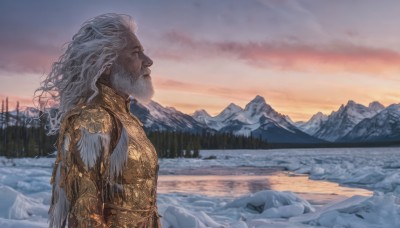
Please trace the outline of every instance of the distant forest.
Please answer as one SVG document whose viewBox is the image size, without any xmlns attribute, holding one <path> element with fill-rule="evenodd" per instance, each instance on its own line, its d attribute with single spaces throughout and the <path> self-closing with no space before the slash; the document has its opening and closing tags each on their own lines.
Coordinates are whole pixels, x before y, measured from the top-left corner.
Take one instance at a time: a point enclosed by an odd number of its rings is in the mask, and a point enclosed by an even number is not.
<svg viewBox="0 0 400 228">
<path fill-rule="evenodd" d="M 238 136 L 231 133 L 212 133 L 204 131 L 200 134 L 181 132 L 153 131 L 155 132 L 147 132 L 148 137 L 153 144 L 157 152 L 159 157 L 165 158 L 186 157 L 199 157 L 199 150 L 202 149 L 267 149 L 268 144 L 260 138 L 249 136 Z"/>
<path fill-rule="evenodd" d="M 38 112 L 38 117 L 34 118 L 28 116 L 20 112 L 19 102 L 17 102 L 15 111 L 11 112 L 9 111 L 8 98 L 2 101 L 0 116 L 0 156 L 13 157 L 26 157 L 45 156 L 55 151 L 54 146 L 57 136 L 47 136 L 45 130 L 45 121 L 40 119 L 39 116 L 42 116 L 42 113 Z"/>
<path fill-rule="evenodd" d="M 55 146 L 58 135 L 54 135 L 50 136 L 46 135 L 46 121 L 42 112 L 36 110 L 36 117 L 29 116 L 29 114 L 21 112 L 18 101 L 14 112 L 10 112 L 8 98 L 6 98 L 2 103 L 0 115 L 0 156 L 4 156 L 9 158 L 47 156 L 56 150 Z M 199 149 L 264 149 L 268 147 L 267 143 L 259 138 L 248 136 L 238 136 L 231 133 L 217 133 L 203 132 L 200 134 L 196 134 L 184 132 L 155 132 L 147 131 L 146 133 L 156 149 L 159 158 L 175 158 L 180 157 L 195 158 L 199 157 Z"/>
</svg>

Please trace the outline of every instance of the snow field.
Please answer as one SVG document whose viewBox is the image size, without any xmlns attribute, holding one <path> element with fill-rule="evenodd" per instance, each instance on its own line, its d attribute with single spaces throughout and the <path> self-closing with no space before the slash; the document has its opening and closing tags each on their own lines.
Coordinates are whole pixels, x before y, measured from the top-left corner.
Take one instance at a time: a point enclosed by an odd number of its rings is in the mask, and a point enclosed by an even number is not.
<svg viewBox="0 0 400 228">
<path fill-rule="evenodd" d="M 256 151 L 244 150 L 222 151 L 200 151 L 203 157 L 215 155 L 216 159 L 209 160 L 195 159 L 160 159 L 160 173 L 172 174 L 182 169 L 193 167 L 206 168 L 212 166 L 239 167 L 243 166 L 262 167 L 282 167 L 295 173 L 308 174 L 312 179 L 333 181 L 349 186 L 355 186 L 370 189 L 376 191 L 372 197 L 354 196 L 343 201 L 331 203 L 321 208 L 316 209 L 308 202 L 292 192 L 285 192 L 266 190 L 252 194 L 239 197 L 213 197 L 204 195 L 186 194 L 159 194 L 158 199 L 159 212 L 162 216 L 163 227 L 185 228 L 190 227 L 350 227 L 386 227 L 391 228 L 400 227 L 400 148 L 372 148 L 370 149 L 299 149 Z M 0 158 L 0 227 L 47 227 L 47 213 L 51 191 L 49 182 L 54 158 L 26 159 L 16 159 L 11 162 L 4 158 Z"/>
</svg>

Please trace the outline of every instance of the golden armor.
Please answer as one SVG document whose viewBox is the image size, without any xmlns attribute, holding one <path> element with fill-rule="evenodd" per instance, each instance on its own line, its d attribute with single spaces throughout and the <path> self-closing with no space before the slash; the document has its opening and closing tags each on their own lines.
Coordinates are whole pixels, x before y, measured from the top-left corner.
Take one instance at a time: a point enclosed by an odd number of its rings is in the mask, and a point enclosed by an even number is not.
<svg viewBox="0 0 400 228">
<path fill-rule="evenodd" d="M 112 89 L 102 84 L 98 84 L 100 94 L 88 105 L 79 105 L 66 114 L 61 125 L 58 143 L 58 153 L 51 182 L 53 186 L 53 195 L 50 210 L 50 226 L 61 227 L 68 223 L 68 227 L 161 227 L 156 204 L 156 190 L 157 184 L 158 162 L 156 151 L 143 130 L 141 122 L 129 112 L 129 102 L 119 95 Z"/>
</svg>

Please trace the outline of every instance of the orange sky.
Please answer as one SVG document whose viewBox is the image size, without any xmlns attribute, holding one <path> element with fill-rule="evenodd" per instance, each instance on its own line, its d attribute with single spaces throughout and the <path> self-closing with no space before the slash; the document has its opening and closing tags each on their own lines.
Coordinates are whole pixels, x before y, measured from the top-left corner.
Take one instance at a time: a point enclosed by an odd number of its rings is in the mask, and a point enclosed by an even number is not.
<svg viewBox="0 0 400 228">
<path fill-rule="evenodd" d="M 238 0 L 202 1 L 188 0 L 184 3 L 171 1 L 138 2 L 134 4 L 129 2 L 98 2 L 94 3 L 77 1 L 73 4 L 38 0 L 44 4 L 28 3 L 22 4 L 10 1 L 0 3 L 0 20 L 7 23 L 0 23 L 0 31 L 6 31 L 0 38 L 0 100 L 9 97 L 11 108 L 18 99 L 22 105 L 32 106 L 32 97 L 43 76 L 50 71 L 50 66 L 63 52 L 63 45 L 68 42 L 84 21 L 101 13 L 116 12 L 132 15 L 139 27 L 138 34 L 147 54 L 153 59 L 152 76 L 156 91 L 154 100 L 165 106 L 171 106 L 186 113 L 192 113 L 198 109 L 204 109 L 215 116 L 232 102 L 243 107 L 257 95 L 261 95 L 277 111 L 290 116 L 294 120 L 306 120 L 319 111 L 328 114 L 350 100 L 366 105 L 373 101 L 378 101 L 385 105 L 400 102 L 400 29 L 397 18 L 400 2 L 391 0 L 363 0 L 361 5 L 358 1 L 349 1 L 265 0 L 250 0 L 245 2 Z"/>
</svg>

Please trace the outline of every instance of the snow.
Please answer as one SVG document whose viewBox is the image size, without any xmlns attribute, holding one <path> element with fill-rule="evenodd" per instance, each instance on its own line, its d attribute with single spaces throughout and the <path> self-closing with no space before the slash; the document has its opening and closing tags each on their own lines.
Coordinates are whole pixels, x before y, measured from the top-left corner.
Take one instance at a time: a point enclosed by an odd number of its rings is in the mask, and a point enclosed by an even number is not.
<svg viewBox="0 0 400 228">
<path fill-rule="evenodd" d="M 371 102 L 368 106 L 369 109 L 375 111 L 377 113 L 383 110 L 384 108 L 385 110 L 385 106 L 378 102 L 378 101 L 375 101 Z"/>
<path fill-rule="evenodd" d="M 318 112 L 318 113 L 312 116 L 309 121 L 305 122 L 299 122 L 295 124 L 299 129 L 305 132 L 310 135 L 314 135 L 328 119 L 328 116 L 320 112 Z"/>
<path fill-rule="evenodd" d="M 252 211 L 258 212 L 261 214 L 255 217 L 266 218 L 288 218 L 306 213 L 314 212 L 315 210 L 309 203 L 295 194 L 291 192 L 281 192 L 270 190 L 264 190 L 256 193 L 252 195 L 240 198 L 226 205 L 225 208 L 231 208 L 229 207 L 246 209 Z"/>
<path fill-rule="evenodd" d="M 225 108 L 221 113 L 214 117 L 210 116 L 203 110 L 197 111 L 191 116 L 197 121 L 208 126 L 208 127 L 218 131 L 224 128 L 228 128 L 233 125 L 242 125 L 237 129 L 233 130 L 233 133 L 237 135 L 244 135 L 248 136 L 253 131 L 259 128 L 262 124 L 271 123 L 290 132 L 295 133 L 294 129 L 298 129 L 294 125 L 293 121 L 288 117 L 277 112 L 269 105 L 268 105 L 263 97 L 257 95 L 257 96 L 246 105 L 244 109 L 237 105 L 232 103 Z"/>
<path fill-rule="evenodd" d="M 212 117 L 203 109 L 200 110 L 198 110 L 194 112 L 191 116 L 197 121 L 203 124 L 207 124 L 208 119 Z"/>
<path fill-rule="evenodd" d="M 234 114 L 239 112 L 243 110 L 241 107 L 233 103 L 231 103 L 220 113 L 216 116 L 215 117 L 216 120 L 223 121 L 229 118 Z"/>
<path fill-rule="evenodd" d="M 217 115 L 213 117 L 208 114 L 205 110 L 199 110 L 195 112 L 192 116 L 195 120 L 201 123 L 205 124 L 209 127 L 216 130 L 220 130 L 228 124 L 228 121 L 238 113 L 242 111 L 243 109 L 239 106 L 233 103 L 231 103 L 223 110 Z"/>
<path fill-rule="evenodd" d="M 0 218 L 13 219 L 20 220 L 30 218 L 32 215 L 37 216 L 47 216 L 47 212 L 48 208 L 44 205 L 43 205 L 41 201 L 24 195 L 20 193 L 12 188 L 7 186 L 0 186 L 0 194 L 2 197 L 0 208 Z"/>
<path fill-rule="evenodd" d="M 238 227 L 242 228 L 253 227 L 390 227 L 400 227 L 400 149 L 394 148 L 312 149 L 257 150 L 219 150 L 200 151 L 203 157 L 214 155 L 216 159 L 207 160 L 199 159 L 160 159 L 160 174 L 173 174 L 183 170 L 197 168 L 205 170 L 209 167 L 229 167 L 233 169 L 243 167 L 263 168 L 270 167 L 280 167 L 289 171 L 294 175 L 307 173 L 312 180 L 327 180 L 351 187 L 360 187 L 374 191 L 374 196 L 354 196 L 345 199 L 335 200 L 325 205 L 317 207 L 293 191 L 264 190 L 239 196 L 213 196 L 201 194 L 188 194 L 179 192 L 158 194 L 158 207 L 163 227 Z M 47 227 L 47 212 L 50 204 L 51 188 L 49 183 L 54 158 L 29 158 L 8 160 L 0 156 L 0 227 Z"/>
<path fill-rule="evenodd" d="M 382 111 L 377 114 L 371 118 L 367 118 L 362 121 L 358 124 L 344 137 L 340 140 L 347 141 L 369 141 L 392 140 L 398 140 L 399 136 L 400 122 L 400 104 L 392 104 Z"/>
<path fill-rule="evenodd" d="M 380 104 L 376 103 L 373 103 L 368 107 L 350 100 L 346 105 L 341 105 L 339 109 L 335 112 L 332 112 L 328 117 L 321 125 L 319 129 L 313 134 L 313 136 L 330 141 L 335 141 L 343 137 L 347 134 L 359 123 L 363 120 L 374 116 L 383 110 L 383 106 L 379 107 Z"/>
<path fill-rule="evenodd" d="M 317 218 L 305 222 L 305 223 L 316 226 L 334 227 L 361 227 L 359 228 L 368 227 L 400 227 L 400 199 L 398 195 L 397 196 L 391 193 L 386 194 L 376 193 L 375 195 L 367 199 L 357 197 L 353 197 L 338 204 L 333 208 L 328 208 L 321 212 Z"/>
</svg>

